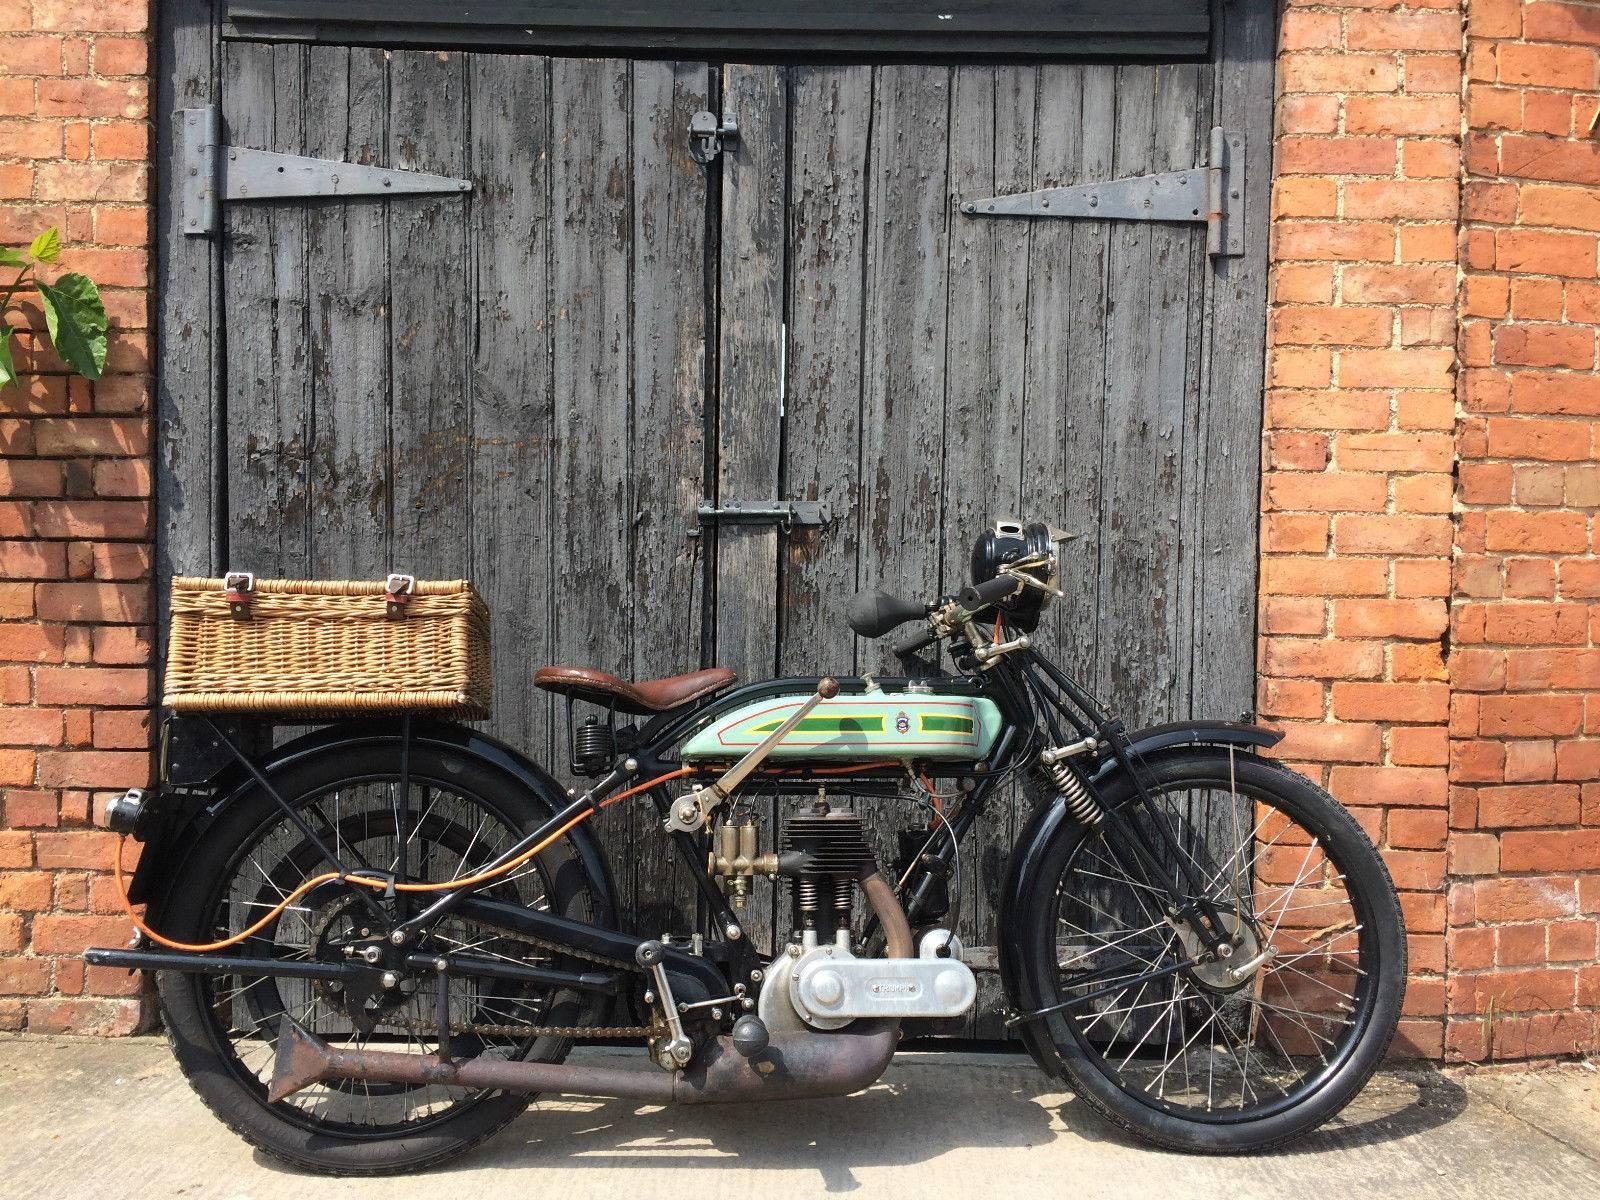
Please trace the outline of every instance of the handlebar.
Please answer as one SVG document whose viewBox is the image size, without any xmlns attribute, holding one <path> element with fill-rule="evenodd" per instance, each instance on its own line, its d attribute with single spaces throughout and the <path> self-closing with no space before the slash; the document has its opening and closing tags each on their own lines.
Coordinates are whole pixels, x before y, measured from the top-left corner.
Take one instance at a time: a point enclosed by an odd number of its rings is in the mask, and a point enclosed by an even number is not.
<svg viewBox="0 0 1600 1200">
<path fill-rule="evenodd" d="M 890 651 L 897 656 L 909 656 L 938 641 L 938 636 L 926 623 L 900 633 L 890 643 Z"/>
<path fill-rule="evenodd" d="M 966 587 L 959 594 L 958 599 L 962 606 L 971 613 L 1012 596 L 1023 586 L 1015 577 L 1007 575 L 1000 575 L 983 583 Z"/>
</svg>

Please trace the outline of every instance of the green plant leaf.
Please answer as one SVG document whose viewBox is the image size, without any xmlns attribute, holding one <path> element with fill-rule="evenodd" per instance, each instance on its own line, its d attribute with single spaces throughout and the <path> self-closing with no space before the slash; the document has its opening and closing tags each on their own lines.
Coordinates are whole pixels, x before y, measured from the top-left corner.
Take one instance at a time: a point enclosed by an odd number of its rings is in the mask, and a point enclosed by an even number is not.
<svg viewBox="0 0 1600 1200">
<path fill-rule="evenodd" d="M 23 267 L 27 265 L 27 258 L 17 250 L 6 246 L 0 246 L 0 266 L 7 267 Z"/>
<path fill-rule="evenodd" d="M 18 377 L 15 370 L 11 348 L 11 330 L 0 324 L 0 389 L 17 381 Z"/>
<path fill-rule="evenodd" d="M 35 281 L 45 312 L 50 338 L 59 356 L 75 371 L 91 380 L 99 379 L 104 367 L 107 342 L 107 318 L 96 285 L 84 275 L 68 272 L 51 284 Z"/>
<path fill-rule="evenodd" d="M 52 226 L 35 237 L 30 247 L 30 255 L 39 262 L 52 263 L 58 258 L 60 251 L 60 236 L 58 227 Z"/>
</svg>

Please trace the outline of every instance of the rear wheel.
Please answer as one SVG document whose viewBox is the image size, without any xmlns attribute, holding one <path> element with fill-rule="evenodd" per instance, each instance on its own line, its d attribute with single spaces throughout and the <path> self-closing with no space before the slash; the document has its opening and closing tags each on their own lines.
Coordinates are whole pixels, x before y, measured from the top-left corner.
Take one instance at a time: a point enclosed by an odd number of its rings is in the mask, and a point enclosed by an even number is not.
<svg viewBox="0 0 1600 1200">
<path fill-rule="evenodd" d="M 335 1174 L 374 1174 L 427 1167 L 458 1155 L 502 1128 L 527 1107 L 525 1096 L 460 1088 L 352 1082 L 319 1083 L 274 1104 L 265 1098 L 280 1021 L 291 1018 L 333 1045 L 433 1054 L 438 1048 L 436 993 L 426 977 L 412 975 L 355 996 L 336 983 L 258 976 L 207 976 L 162 972 L 158 984 L 168 1034 L 185 1076 L 216 1114 L 249 1142 L 297 1167 Z M 276 786 L 348 867 L 388 871 L 413 882 L 440 882 L 473 874 L 548 818 L 544 806 L 505 777 L 471 758 L 420 746 L 412 752 L 409 794 L 402 805 L 393 750 L 371 747 L 317 758 L 283 773 Z M 307 836 L 257 789 L 233 802 L 196 847 L 169 905 L 165 934 L 188 943 L 217 941 L 247 927 L 306 880 L 329 869 Z M 550 986 L 451 975 L 449 985 L 450 1053 L 555 1062 L 565 1058 L 571 1039 L 530 1033 L 534 1026 L 597 1027 L 606 1017 L 600 1001 Z M 341 962 L 381 932 L 381 919 L 348 888 L 334 883 L 312 889 L 233 953 Z M 593 901 L 568 845 L 560 843 L 482 891 L 488 897 L 592 920 Z M 575 966 L 512 932 L 453 917 L 438 925 L 428 947 L 531 964 Z"/>
<path fill-rule="evenodd" d="M 1202 748 L 1157 758 L 1145 765 L 1146 785 L 1177 844 L 1168 847 L 1128 790 L 1107 797 L 1118 816 L 1093 829 L 1075 827 L 1046 853 L 1035 898 L 1030 971 L 1041 1008 L 1063 1006 L 1040 1021 L 1060 1066 L 1094 1107 L 1136 1134 L 1170 1149 L 1227 1152 L 1266 1148 L 1318 1126 L 1345 1107 L 1381 1062 L 1398 1022 L 1406 969 L 1404 932 L 1393 884 L 1378 853 L 1353 818 L 1321 788 L 1276 763 L 1222 748 Z M 1224 954 L 1209 953 L 1191 922 L 1169 911 L 1166 889 L 1151 886 L 1156 870 L 1182 896 L 1198 894 L 1179 880 L 1196 879 L 1230 937 Z M 1141 866 L 1123 821 L 1136 822 L 1159 852 Z"/>
</svg>

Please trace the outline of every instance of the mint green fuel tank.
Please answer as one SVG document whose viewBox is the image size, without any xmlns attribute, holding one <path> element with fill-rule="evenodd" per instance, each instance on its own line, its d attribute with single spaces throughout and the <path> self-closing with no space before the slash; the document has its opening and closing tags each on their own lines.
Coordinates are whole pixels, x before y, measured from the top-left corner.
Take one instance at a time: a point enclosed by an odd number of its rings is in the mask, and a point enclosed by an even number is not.
<svg viewBox="0 0 1600 1200">
<path fill-rule="evenodd" d="M 827 760 L 841 764 L 886 759 L 977 762 L 990 753 L 1003 721 L 996 704 L 985 697 L 928 690 L 896 690 L 892 686 L 839 697 L 821 703 L 771 751 L 770 760 Z M 770 734 L 812 694 L 809 687 L 792 695 L 768 696 L 716 716 L 679 750 L 684 761 L 731 760 L 740 757 Z"/>
</svg>

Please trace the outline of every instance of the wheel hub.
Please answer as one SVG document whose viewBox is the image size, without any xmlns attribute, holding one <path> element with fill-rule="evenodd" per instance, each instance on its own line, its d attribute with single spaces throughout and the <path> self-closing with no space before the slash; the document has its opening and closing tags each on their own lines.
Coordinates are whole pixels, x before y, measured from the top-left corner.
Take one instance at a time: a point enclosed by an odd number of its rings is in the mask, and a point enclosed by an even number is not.
<svg viewBox="0 0 1600 1200">
<path fill-rule="evenodd" d="M 1247 985 L 1263 963 L 1259 938 L 1252 924 L 1243 920 L 1235 913 L 1224 911 L 1218 913 L 1219 922 L 1227 938 L 1215 954 L 1208 950 L 1199 932 L 1191 921 L 1181 920 L 1175 926 L 1185 958 L 1200 960 L 1185 973 L 1198 985 L 1214 992 L 1234 992 Z"/>
<path fill-rule="evenodd" d="M 346 982 L 318 981 L 315 985 L 325 1004 L 345 1014 L 357 1029 L 370 1035 L 379 1019 L 407 1004 L 416 990 L 416 980 L 390 963 L 392 949 L 387 940 L 387 930 L 373 927 L 368 913 L 355 896 L 340 896 L 321 907 L 312 928 L 312 956 L 318 960 L 350 963 L 367 968 L 353 973 Z"/>
</svg>

